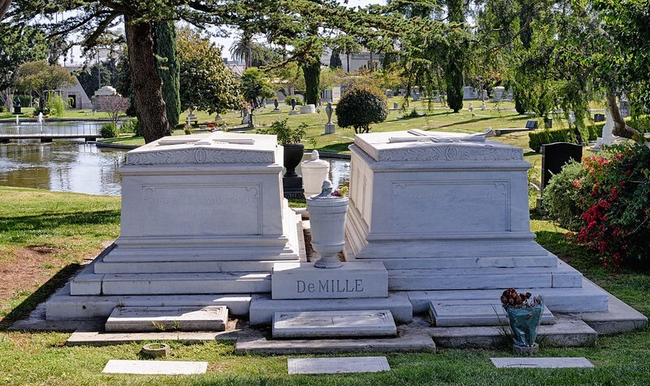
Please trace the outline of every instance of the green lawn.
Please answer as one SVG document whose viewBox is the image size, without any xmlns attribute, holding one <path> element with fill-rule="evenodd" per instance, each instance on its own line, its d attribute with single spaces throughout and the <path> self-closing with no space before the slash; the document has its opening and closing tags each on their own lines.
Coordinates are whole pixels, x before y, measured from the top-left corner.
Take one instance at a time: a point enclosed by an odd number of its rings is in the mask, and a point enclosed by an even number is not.
<svg viewBox="0 0 650 386">
<path fill-rule="evenodd" d="M 0 303 L 0 342 L 0 385 L 156 385 L 160 384 L 193 385 L 517 385 L 647 385 L 650 378 L 650 329 L 609 337 L 600 337 L 596 347 L 567 349 L 542 347 L 539 356 L 585 356 L 596 365 L 596 369 L 494 369 L 489 357 L 511 355 L 508 349 L 480 350 L 439 349 L 436 353 L 386 354 L 391 367 L 391 372 L 368 374 L 311 375 L 287 375 L 287 356 L 234 355 L 234 342 L 212 342 L 192 345 L 171 341 L 173 355 L 169 360 L 208 361 L 208 374 L 193 376 L 145 376 L 100 374 L 109 359 L 139 359 L 140 343 L 102 347 L 67 347 L 63 345 L 69 334 L 5 331 L 10 322 L 24 316 L 76 270 L 83 261 L 100 251 L 102 242 L 113 239 L 119 234 L 119 198 L 0 187 L 0 272 L 7 273 L 7 267 L 36 259 L 30 274 L 38 279 L 25 288 L 18 289 Z M 597 258 L 590 252 L 569 243 L 564 235 L 565 230 L 534 214 L 530 225 L 541 245 L 569 262 L 591 279 L 644 314 L 650 317 L 650 275 L 624 270 L 614 275 L 601 267 Z M 488 128 L 522 127 L 527 118 L 519 116 L 513 111 L 477 111 L 475 102 L 475 117 L 466 111 L 454 115 L 445 109 L 435 109 L 418 118 L 396 119 L 401 113 L 393 111 L 386 122 L 372 126 L 372 132 L 415 128 L 464 132 L 478 132 Z M 290 126 L 305 122 L 310 126 L 305 143 L 307 148 L 345 152 L 354 135 L 352 130 L 338 128 L 335 135 L 321 136 L 326 117 L 322 111 L 320 115 L 301 115 L 289 117 Z M 539 168 L 542 159 L 527 148 L 527 133 L 502 135 L 497 140 L 524 148 L 525 158 Z M 278 116 L 270 108 L 256 117 L 261 125 L 270 125 Z M 224 116 L 229 126 L 236 126 L 240 118 L 232 113 Z M 199 122 L 206 123 L 215 118 L 199 112 Z M 44 261 L 34 257 L 34 250 L 46 255 Z M 142 144 L 141 138 L 131 138 L 129 143 Z M 289 108 L 283 105 L 283 119 Z"/>
<path fill-rule="evenodd" d="M 596 369 L 494 369 L 489 357 L 511 355 L 508 349 L 480 350 L 439 349 L 437 353 L 386 354 L 392 368 L 390 372 L 370 374 L 312 375 L 287 375 L 286 356 L 235 355 L 233 342 L 213 342 L 189 345 L 171 341 L 173 355 L 169 360 L 208 361 L 208 374 L 193 376 L 145 376 L 100 374 L 109 359 L 144 359 L 139 356 L 140 344 L 129 344 L 104 347 L 67 347 L 63 345 L 69 334 L 4 331 L 7 323 L 0 322 L 0 385 L 156 385 L 160 384 L 193 385 L 431 385 L 646 385 L 650 375 L 650 329 L 611 337 L 600 337 L 596 347 L 566 349 L 542 347 L 539 356 L 585 356 L 596 365 Z M 101 242 L 116 237 L 119 231 L 119 198 L 50 192 L 26 189 L 0 188 L 0 264 L 26 248 L 48 247 L 55 251 L 51 269 L 34 273 L 44 276 L 43 280 L 59 271 L 70 275 L 70 267 L 99 250 Z M 613 276 L 602 268 L 590 252 L 570 244 L 564 236 L 564 230 L 534 215 L 531 224 L 539 242 L 548 249 L 570 261 L 590 278 L 646 315 L 650 315 L 650 304 L 647 294 L 650 289 L 650 277 L 644 274 L 624 271 Z M 38 286 L 15 293 L 13 297 L 1 304 L 2 317 L 17 318 L 24 315 L 53 290 L 55 283 L 43 288 Z"/>
</svg>

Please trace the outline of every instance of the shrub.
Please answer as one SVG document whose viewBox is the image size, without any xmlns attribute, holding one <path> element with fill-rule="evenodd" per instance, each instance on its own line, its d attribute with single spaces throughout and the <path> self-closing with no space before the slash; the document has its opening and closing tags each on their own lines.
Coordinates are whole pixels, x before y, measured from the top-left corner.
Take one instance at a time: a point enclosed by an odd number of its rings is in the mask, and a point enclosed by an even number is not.
<svg viewBox="0 0 650 386">
<path fill-rule="evenodd" d="M 564 180 L 557 183 L 566 189 L 563 193 L 560 186 L 555 192 L 548 192 L 556 201 L 564 200 L 563 204 L 558 204 L 554 210 L 556 216 L 560 213 L 572 213 L 571 204 L 567 201 L 574 201 L 576 206 L 581 212 L 580 217 L 569 236 L 574 242 L 586 246 L 601 255 L 605 266 L 615 270 L 624 265 L 647 268 L 650 264 L 650 185 L 650 148 L 641 144 L 610 146 L 602 155 L 583 159 L 584 174 L 580 174 L 571 168 L 566 168 L 556 177 Z M 566 187 L 571 178 L 570 174 L 560 178 L 565 171 L 577 177 L 570 186 Z"/>
<path fill-rule="evenodd" d="M 581 195 L 585 193 L 580 187 L 585 187 L 587 184 L 583 182 L 586 175 L 585 167 L 580 163 L 572 161 L 564 166 L 559 174 L 553 176 L 544 190 L 543 197 L 544 208 L 547 212 L 547 216 L 557 222 L 560 226 L 574 231 L 579 229 L 583 224 L 581 217 L 584 208 L 579 205 Z M 579 187 L 577 181 L 582 181 Z"/>
<path fill-rule="evenodd" d="M 558 142 L 570 142 L 573 135 L 572 129 L 546 129 L 541 131 L 533 132 L 529 133 L 529 147 L 536 152 L 539 153 L 541 152 L 541 146 L 545 144 L 553 143 Z"/>
<path fill-rule="evenodd" d="M 117 136 L 117 129 L 114 123 L 108 123 L 104 125 L 103 125 L 100 131 L 100 135 L 104 138 L 113 138 Z"/>
<path fill-rule="evenodd" d="M 52 95 L 48 98 L 47 105 L 47 109 L 49 109 L 51 115 L 59 117 L 63 116 L 64 112 L 67 107 L 67 104 L 60 95 L 56 94 Z"/>
<path fill-rule="evenodd" d="M 356 86 L 345 93 L 339 102 L 336 108 L 336 114 L 339 126 L 344 127 L 354 126 L 355 133 L 367 133 L 370 129 L 370 124 L 383 122 L 388 116 L 387 100 L 381 91 L 375 87 L 363 85 L 365 86 Z"/>
<path fill-rule="evenodd" d="M 586 129 L 588 130 L 589 136 L 589 140 L 592 141 L 596 140 L 598 137 L 602 137 L 602 133 L 605 122 L 599 122 L 588 125 L 587 125 Z"/>
<path fill-rule="evenodd" d="M 142 129 L 141 125 L 137 119 L 133 119 L 128 121 L 123 124 L 120 131 L 126 133 L 134 133 L 135 136 L 143 136 Z"/>
<path fill-rule="evenodd" d="M 288 118 L 285 118 L 284 120 L 273 122 L 270 127 L 257 129 L 257 133 L 264 134 L 276 135 L 278 142 L 283 145 L 288 144 L 295 144 L 299 143 L 305 135 L 308 125 L 303 122 L 296 128 L 292 128 L 287 124 Z"/>
</svg>

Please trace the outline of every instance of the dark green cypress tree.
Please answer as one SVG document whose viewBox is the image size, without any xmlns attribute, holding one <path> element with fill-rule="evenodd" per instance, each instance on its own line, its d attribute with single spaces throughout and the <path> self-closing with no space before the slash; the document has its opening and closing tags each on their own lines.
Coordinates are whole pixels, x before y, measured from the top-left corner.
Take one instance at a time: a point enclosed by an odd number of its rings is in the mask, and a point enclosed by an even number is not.
<svg viewBox="0 0 650 386">
<path fill-rule="evenodd" d="M 332 52 L 330 59 L 330 63 L 329 64 L 330 68 L 342 68 L 342 61 L 340 57 L 340 54 L 338 50 L 334 49 Z"/>
<path fill-rule="evenodd" d="M 455 112 L 461 111 L 463 104 L 463 69 L 465 56 L 462 37 L 458 36 L 458 40 L 452 38 L 457 37 L 452 35 L 451 43 L 449 46 L 447 54 L 447 65 L 445 71 L 445 80 L 448 106 Z M 447 0 L 449 22 L 464 23 L 463 0 Z"/>
<path fill-rule="evenodd" d="M 176 29 L 173 21 L 161 22 L 155 25 L 155 46 L 158 59 L 157 69 L 163 81 L 162 88 L 162 92 L 166 107 L 167 119 L 172 130 L 178 125 L 181 110 L 180 107 L 180 67 L 176 44 Z"/>
<path fill-rule="evenodd" d="M 320 78 L 320 61 L 313 61 L 303 65 L 302 68 L 304 75 L 306 87 L 305 98 L 305 104 L 317 104 L 319 100 L 320 94 L 319 88 Z"/>
</svg>

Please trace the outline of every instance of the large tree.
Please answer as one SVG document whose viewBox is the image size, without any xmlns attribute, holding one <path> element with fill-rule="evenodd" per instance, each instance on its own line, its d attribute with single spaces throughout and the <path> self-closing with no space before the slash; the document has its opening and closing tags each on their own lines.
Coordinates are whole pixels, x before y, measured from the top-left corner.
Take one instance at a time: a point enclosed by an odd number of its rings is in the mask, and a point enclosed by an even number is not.
<svg viewBox="0 0 650 386">
<path fill-rule="evenodd" d="M 226 66 L 221 57 L 221 50 L 208 40 L 207 36 L 202 36 L 197 32 L 189 28 L 183 28 L 179 30 L 177 42 L 180 64 L 180 89 L 181 109 L 195 108 L 213 113 L 222 113 L 230 109 L 238 109 L 242 107 L 241 96 L 239 92 L 239 84 L 232 73 Z"/>
<path fill-rule="evenodd" d="M 40 107 L 43 108 L 49 92 L 53 92 L 60 88 L 71 86 L 76 84 L 76 80 L 66 68 L 56 65 L 50 65 L 46 60 L 40 60 L 25 63 L 18 68 L 18 79 L 16 83 L 16 89 L 22 92 L 38 97 L 40 101 Z"/>
<path fill-rule="evenodd" d="M 36 29 L 31 27 L 23 28 L 19 28 L 6 23 L 0 23 L 0 74 L 4 74 L 0 78 L 0 102 L 10 111 L 13 105 L 13 96 L 18 78 L 18 67 L 25 62 L 33 61 L 46 58 L 46 47 L 42 33 Z"/>
</svg>

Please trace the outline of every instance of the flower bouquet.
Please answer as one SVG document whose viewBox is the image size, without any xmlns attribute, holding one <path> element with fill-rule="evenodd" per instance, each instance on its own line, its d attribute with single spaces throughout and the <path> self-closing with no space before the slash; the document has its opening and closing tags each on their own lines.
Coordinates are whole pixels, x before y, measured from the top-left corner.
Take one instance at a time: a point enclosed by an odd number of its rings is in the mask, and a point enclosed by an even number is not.
<svg viewBox="0 0 650 386">
<path fill-rule="evenodd" d="M 531 355 L 537 351 L 538 346 L 535 342 L 537 334 L 537 329 L 541 322 L 541 317 L 543 309 L 543 302 L 541 296 L 538 295 L 531 300 L 532 295 L 528 292 L 524 294 L 518 294 L 514 288 L 510 288 L 504 291 L 500 299 L 503 306 L 507 313 L 513 336 L 514 344 L 513 348 L 516 353 Z"/>
</svg>

